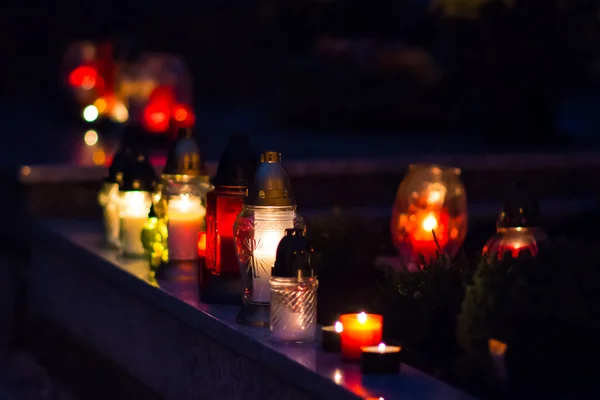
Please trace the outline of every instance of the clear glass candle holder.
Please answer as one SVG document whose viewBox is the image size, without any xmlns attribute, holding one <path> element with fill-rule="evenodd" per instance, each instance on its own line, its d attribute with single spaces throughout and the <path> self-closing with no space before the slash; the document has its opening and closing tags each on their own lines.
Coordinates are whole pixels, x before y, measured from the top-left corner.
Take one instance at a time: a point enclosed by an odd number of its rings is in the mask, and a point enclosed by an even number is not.
<svg viewBox="0 0 600 400">
<path fill-rule="evenodd" d="M 270 325 L 270 337 L 273 341 L 288 343 L 297 343 L 312 342 L 316 339 L 317 325 L 316 321 L 317 307 L 317 297 L 318 281 L 316 277 L 294 278 L 272 277 L 270 281 L 271 292 Z"/>
<path fill-rule="evenodd" d="M 162 239 L 163 243 L 155 243 L 151 246 L 159 245 L 168 251 L 168 260 L 193 260 L 198 258 L 198 239 L 200 232 L 205 232 L 206 195 L 213 187 L 208 181 L 208 177 L 191 175 L 169 175 L 165 174 L 153 197 L 153 204 L 159 224 L 167 225 L 168 235 L 157 236 L 156 240 Z"/>
<path fill-rule="evenodd" d="M 266 207 L 245 205 L 234 225 L 234 233 L 236 244 L 236 252 L 244 287 L 242 299 L 244 305 L 270 305 L 270 286 L 271 270 L 275 261 L 278 244 L 285 234 L 286 229 L 293 228 L 305 228 L 304 221 L 296 212 L 296 206 L 290 206 L 278 207 L 274 206 Z"/>
</svg>

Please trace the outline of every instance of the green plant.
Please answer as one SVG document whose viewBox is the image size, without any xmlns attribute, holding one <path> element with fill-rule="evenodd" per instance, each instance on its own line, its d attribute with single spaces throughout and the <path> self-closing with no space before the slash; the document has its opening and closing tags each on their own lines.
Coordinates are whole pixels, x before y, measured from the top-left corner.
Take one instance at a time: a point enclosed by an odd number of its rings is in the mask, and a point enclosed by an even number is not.
<svg viewBox="0 0 600 400">
<path fill-rule="evenodd" d="M 471 276 L 471 265 L 464 254 L 454 259 L 438 251 L 437 256 L 430 260 L 421 259 L 421 268 L 416 271 L 409 271 L 405 266 L 400 270 L 386 270 L 379 282 L 379 304 L 385 316 L 387 334 L 403 344 L 407 351 L 430 355 L 431 362 L 439 366 L 453 359 L 456 355 L 458 349 L 455 338 L 456 320 L 464 295 L 464 289 Z"/>
<path fill-rule="evenodd" d="M 488 338 L 497 338 L 507 343 L 506 366 L 511 384 L 521 392 L 531 390 L 535 393 L 540 393 L 550 380 L 554 383 L 554 390 L 558 390 L 559 382 L 566 382 L 563 387 L 573 387 L 572 382 L 590 374 L 581 359 L 589 356 L 595 347 L 596 338 L 600 331 L 600 257 L 588 244 L 584 246 L 563 241 L 557 241 L 541 248 L 536 258 L 522 253 L 521 257 L 514 259 L 508 253 L 500 260 L 481 259 L 472 282 L 467 289 L 458 322 L 457 340 L 474 362 L 482 366 L 488 365 L 489 355 L 487 344 Z"/>
<path fill-rule="evenodd" d="M 320 323 L 327 324 L 333 323 L 339 314 L 350 312 L 365 311 L 372 311 L 376 288 L 372 267 L 377 256 L 390 250 L 390 242 L 387 221 L 366 219 L 339 214 L 330 217 L 314 219 L 307 222 L 307 234 L 315 250 L 314 261 L 318 273 L 319 285 L 318 318 Z"/>
</svg>

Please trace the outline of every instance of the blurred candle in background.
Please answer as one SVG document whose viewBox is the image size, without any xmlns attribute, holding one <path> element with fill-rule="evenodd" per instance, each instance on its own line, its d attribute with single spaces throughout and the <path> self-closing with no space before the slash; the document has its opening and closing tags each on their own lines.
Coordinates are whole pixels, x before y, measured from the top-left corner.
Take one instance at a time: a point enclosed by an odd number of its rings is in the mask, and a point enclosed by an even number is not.
<svg viewBox="0 0 600 400">
<path fill-rule="evenodd" d="M 168 203 L 168 240 L 169 258 L 173 260 L 193 260 L 198 258 L 197 244 L 198 242 L 198 236 L 203 224 L 203 219 L 206 213 L 200 197 L 186 192 L 171 198 Z"/>
<path fill-rule="evenodd" d="M 141 191 L 125 191 L 121 197 L 120 210 L 120 240 L 123 254 L 127 256 L 145 256 L 145 251 L 141 237 L 150 209 L 151 204 L 150 193 Z"/>
<path fill-rule="evenodd" d="M 137 154 L 124 170 L 122 182 L 120 185 L 119 200 L 120 234 L 121 249 L 124 256 L 136 257 L 145 255 L 145 249 L 142 239 L 142 233 L 146 224 L 151 205 L 151 193 L 156 182 L 156 174 L 152 166 L 145 154 Z"/>
</svg>

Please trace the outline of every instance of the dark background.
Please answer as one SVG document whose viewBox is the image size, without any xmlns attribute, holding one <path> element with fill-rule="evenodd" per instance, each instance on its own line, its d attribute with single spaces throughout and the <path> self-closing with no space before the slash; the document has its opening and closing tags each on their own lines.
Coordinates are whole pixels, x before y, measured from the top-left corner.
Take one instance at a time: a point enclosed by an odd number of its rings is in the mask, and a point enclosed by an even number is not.
<svg viewBox="0 0 600 400">
<path fill-rule="evenodd" d="M 527 147 L 544 147 L 589 146 L 596 143 L 598 94 L 600 35 L 597 0 L 515 0 L 513 8 L 507 9 L 500 0 L 488 0 L 476 18 L 456 18 L 441 11 L 432 11 L 426 0 L 328 1 L 294 0 L 122 2 L 34 6 L 6 7 L 0 15 L 0 45 L 3 53 L 0 65 L 0 95 L 4 104 L 35 106 L 32 111 L 44 109 L 61 116 L 65 94 L 60 79 L 65 47 L 75 40 L 127 39 L 145 49 L 179 54 L 185 59 L 194 77 L 195 98 L 198 105 L 225 106 L 236 103 L 266 103 L 272 110 L 271 116 L 282 126 L 311 130 L 321 128 L 342 130 L 343 134 L 359 135 L 366 130 L 394 136 L 413 135 L 416 129 L 440 135 L 468 134 L 484 137 L 499 150 Z M 426 65 L 381 70 L 372 59 L 388 49 L 417 50 L 441 71 L 441 78 L 430 84 L 418 79 Z M 349 53 L 339 57 L 316 53 L 318 41 L 327 36 L 355 41 Z M 359 56 L 362 41 L 367 43 L 365 68 Z"/>
</svg>

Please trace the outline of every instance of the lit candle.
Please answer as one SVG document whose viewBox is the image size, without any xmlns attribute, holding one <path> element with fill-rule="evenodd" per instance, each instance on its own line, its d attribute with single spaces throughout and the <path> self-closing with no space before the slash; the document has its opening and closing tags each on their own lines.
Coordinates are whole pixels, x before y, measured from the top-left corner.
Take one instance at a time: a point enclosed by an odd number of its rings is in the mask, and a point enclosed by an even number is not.
<svg viewBox="0 0 600 400">
<path fill-rule="evenodd" d="M 200 197 L 185 193 L 168 200 L 168 238 L 169 260 L 192 260 L 198 258 L 198 236 L 203 224 L 203 219 L 206 213 L 204 206 L 202 205 Z"/>
<path fill-rule="evenodd" d="M 271 291 L 270 285 L 271 271 L 276 259 L 276 253 L 278 244 L 285 234 L 285 230 L 262 230 L 256 229 L 254 235 L 256 246 L 254 253 L 254 260 L 255 264 L 254 273 L 255 274 L 252 280 L 252 301 L 256 303 L 270 303 Z M 293 227 L 293 222 L 289 225 L 289 229 Z"/>
<path fill-rule="evenodd" d="M 303 228 L 286 229 L 285 235 L 279 243 L 276 252 L 276 258 L 271 273 L 270 286 L 271 290 L 270 307 L 270 333 L 273 340 L 281 342 L 311 342 L 315 340 L 317 332 L 316 316 L 317 312 L 317 298 L 318 280 L 312 265 L 312 257 L 313 249 L 304 232 Z"/>
<path fill-rule="evenodd" d="M 122 192 L 122 197 L 119 208 L 120 220 L 120 237 L 123 254 L 130 256 L 145 256 L 145 251 L 141 237 L 145 225 L 147 221 L 150 207 L 150 196 L 148 192 L 138 191 L 126 191 Z"/>
<path fill-rule="evenodd" d="M 488 339 L 488 346 L 494 369 L 499 380 L 506 380 L 506 373 L 504 357 L 507 346 L 507 344 L 503 342 L 496 339 Z"/>
<path fill-rule="evenodd" d="M 397 374 L 400 369 L 400 355 L 401 347 L 397 346 L 388 346 L 381 342 L 378 346 L 367 346 L 362 348 L 361 369 L 363 374 Z"/>
<path fill-rule="evenodd" d="M 417 212 L 411 216 L 411 221 L 415 221 L 409 233 L 411 241 L 413 254 L 416 256 L 420 254 L 428 258 L 434 257 L 438 248 L 436 244 L 436 240 L 442 250 L 448 241 L 448 222 L 449 218 L 448 213 L 443 210 L 437 211 L 425 210 Z"/>
<path fill-rule="evenodd" d="M 322 327 L 322 347 L 323 351 L 328 352 L 335 353 L 340 352 L 340 335 L 343 330 L 343 326 L 341 322 L 337 321 L 335 325 L 327 326 Z"/>
<path fill-rule="evenodd" d="M 361 357 L 361 347 L 366 346 L 371 346 L 376 345 L 381 342 L 382 334 L 383 316 L 375 314 L 367 314 L 363 312 L 358 314 L 345 314 L 340 317 L 340 321 L 344 327 L 341 333 L 341 346 L 342 358 L 344 361 L 355 362 L 359 361 Z"/>
</svg>

